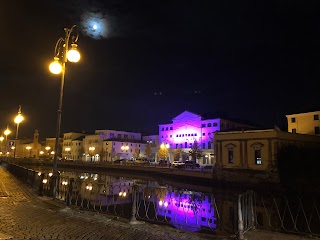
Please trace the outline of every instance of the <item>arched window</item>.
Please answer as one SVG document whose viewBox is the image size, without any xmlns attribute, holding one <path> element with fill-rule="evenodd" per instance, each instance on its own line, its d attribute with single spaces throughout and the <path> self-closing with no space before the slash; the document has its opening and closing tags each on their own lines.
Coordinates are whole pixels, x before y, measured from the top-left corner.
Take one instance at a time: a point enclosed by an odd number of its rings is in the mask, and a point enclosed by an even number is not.
<svg viewBox="0 0 320 240">
<path fill-rule="evenodd" d="M 227 148 L 227 151 L 228 163 L 234 163 L 234 151 L 236 146 L 235 145 L 230 143 L 231 144 L 227 144 L 225 147 Z"/>
<path fill-rule="evenodd" d="M 264 145 L 262 143 L 256 142 L 252 144 L 251 147 L 253 148 L 254 154 L 254 163 L 257 165 L 262 165 L 262 161 L 261 150 Z"/>
</svg>

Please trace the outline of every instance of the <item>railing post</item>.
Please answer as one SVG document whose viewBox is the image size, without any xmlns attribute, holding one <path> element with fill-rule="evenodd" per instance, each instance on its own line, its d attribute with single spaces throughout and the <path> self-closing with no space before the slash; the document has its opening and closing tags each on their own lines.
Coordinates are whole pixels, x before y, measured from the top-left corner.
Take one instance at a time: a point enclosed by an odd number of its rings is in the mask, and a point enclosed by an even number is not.
<svg viewBox="0 0 320 240">
<path fill-rule="evenodd" d="M 66 204 L 68 207 L 71 203 L 72 195 L 73 190 L 74 178 L 70 178 L 69 181 L 68 185 L 69 183 L 66 199 Z"/>
<path fill-rule="evenodd" d="M 243 219 L 242 212 L 241 199 L 241 195 L 239 195 L 238 198 L 238 239 L 240 240 L 244 240 L 244 232 Z"/>
<path fill-rule="evenodd" d="M 137 224 L 141 224 L 145 222 L 139 221 L 138 222 L 136 218 L 137 210 L 137 198 L 138 190 L 137 192 L 138 185 L 134 185 L 132 186 L 133 194 L 133 199 L 132 212 L 132 216 L 130 221 L 129 224 L 133 225 Z"/>
<path fill-rule="evenodd" d="M 44 182 L 43 184 L 44 176 L 44 175 L 43 172 L 40 176 L 39 191 L 39 195 L 42 196 L 43 196 L 43 186 Z"/>
<path fill-rule="evenodd" d="M 255 217 L 253 199 L 254 194 L 252 190 L 250 193 L 250 202 L 251 218 L 251 227 L 254 231 L 256 229 L 255 224 Z"/>
</svg>

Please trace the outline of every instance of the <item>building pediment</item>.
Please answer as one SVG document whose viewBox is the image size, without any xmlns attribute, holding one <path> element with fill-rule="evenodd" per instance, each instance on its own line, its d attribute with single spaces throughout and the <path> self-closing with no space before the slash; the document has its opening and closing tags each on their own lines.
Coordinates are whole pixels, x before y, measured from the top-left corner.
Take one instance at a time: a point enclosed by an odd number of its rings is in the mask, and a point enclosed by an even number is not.
<svg viewBox="0 0 320 240">
<path fill-rule="evenodd" d="M 201 116 L 188 111 L 184 111 L 184 112 L 175 117 L 172 121 L 175 122 L 182 122 L 195 121 L 199 121 L 201 120 Z"/>
</svg>

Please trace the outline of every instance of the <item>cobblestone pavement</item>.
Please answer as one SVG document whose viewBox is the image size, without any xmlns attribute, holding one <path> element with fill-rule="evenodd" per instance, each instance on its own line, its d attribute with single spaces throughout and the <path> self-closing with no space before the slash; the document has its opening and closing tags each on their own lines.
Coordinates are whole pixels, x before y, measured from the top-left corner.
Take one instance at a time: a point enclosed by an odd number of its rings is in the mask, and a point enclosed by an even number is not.
<svg viewBox="0 0 320 240">
<path fill-rule="evenodd" d="M 147 223 L 136 225 L 131 225 L 127 221 L 120 221 L 100 214 L 68 208 L 60 201 L 45 197 L 40 197 L 27 186 L 22 183 L 0 166 L 0 239 L 86 239 L 90 240 L 103 239 L 113 239 L 117 240 L 136 239 L 142 240 L 181 239 L 189 240 L 206 239 L 224 239 L 220 237 L 204 235 L 182 231 L 165 226 L 161 226 Z"/>
</svg>

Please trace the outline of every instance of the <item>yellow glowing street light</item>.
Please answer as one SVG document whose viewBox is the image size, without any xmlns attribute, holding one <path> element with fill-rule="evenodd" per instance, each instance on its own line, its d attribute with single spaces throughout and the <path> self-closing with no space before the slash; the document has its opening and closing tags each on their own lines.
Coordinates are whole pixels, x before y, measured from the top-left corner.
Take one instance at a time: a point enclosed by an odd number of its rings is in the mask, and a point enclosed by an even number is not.
<svg viewBox="0 0 320 240">
<path fill-rule="evenodd" d="M 3 136 L 0 136 L 0 141 L 3 142 L 4 138 Z"/>
<path fill-rule="evenodd" d="M 129 146 L 121 146 L 121 149 L 122 151 L 127 150 L 125 151 L 129 150 Z"/>
<path fill-rule="evenodd" d="M 44 151 L 41 151 L 39 152 L 41 156 L 42 155 L 44 154 Z"/>
<path fill-rule="evenodd" d="M 29 159 L 31 155 L 31 149 L 32 147 L 31 146 L 27 146 L 26 148 L 29 152 Z"/>
<path fill-rule="evenodd" d="M 56 74 L 60 74 L 62 71 L 62 66 L 59 61 L 59 58 L 58 57 L 54 57 L 54 61 L 49 65 L 49 69 L 51 73 Z"/>
<path fill-rule="evenodd" d="M 71 150 L 71 148 L 70 147 L 66 147 L 65 150 L 67 154 L 66 153 L 67 157 L 68 158 L 69 153 Z"/>
<path fill-rule="evenodd" d="M 77 44 L 73 43 L 72 45 L 71 43 L 71 48 L 67 53 L 67 59 L 71 62 L 75 63 L 79 61 L 80 59 L 80 54 L 78 50 L 77 49 Z"/>
<path fill-rule="evenodd" d="M 15 142 L 15 147 L 16 147 L 17 147 L 17 141 L 18 137 L 19 125 L 24 119 L 24 118 L 21 113 L 21 105 L 19 105 L 19 108 L 17 116 L 14 119 L 14 121 L 17 125 L 16 133 Z M 14 150 L 14 159 L 16 155 L 16 148 L 15 149 Z"/>
<path fill-rule="evenodd" d="M 163 149 L 164 148 L 168 148 L 166 149 L 170 148 L 170 145 L 169 144 L 165 144 L 163 143 L 159 146 Z"/>
<path fill-rule="evenodd" d="M 70 29 L 68 28 L 64 28 L 65 33 L 64 37 L 59 38 L 55 46 L 54 55 L 54 61 L 50 64 L 49 69 L 52 73 L 57 74 L 61 74 L 61 85 L 60 89 L 57 121 L 56 130 L 56 135 L 54 151 L 53 168 L 53 174 L 54 182 L 58 172 L 57 169 L 57 165 L 59 145 L 59 140 L 61 124 L 62 108 L 63 93 L 64 85 L 65 78 L 66 66 L 67 61 L 74 62 L 78 62 L 80 59 L 80 54 L 77 50 L 78 33 L 75 30 L 77 25 L 73 25 Z M 69 49 L 70 46 L 70 51 Z"/>
<path fill-rule="evenodd" d="M 7 128 L 4 132 L 4 134 L 6 137 L 7 140 L 7 137 L 11 132 L 8 128 L 7 126 Z"/>
</svg>

